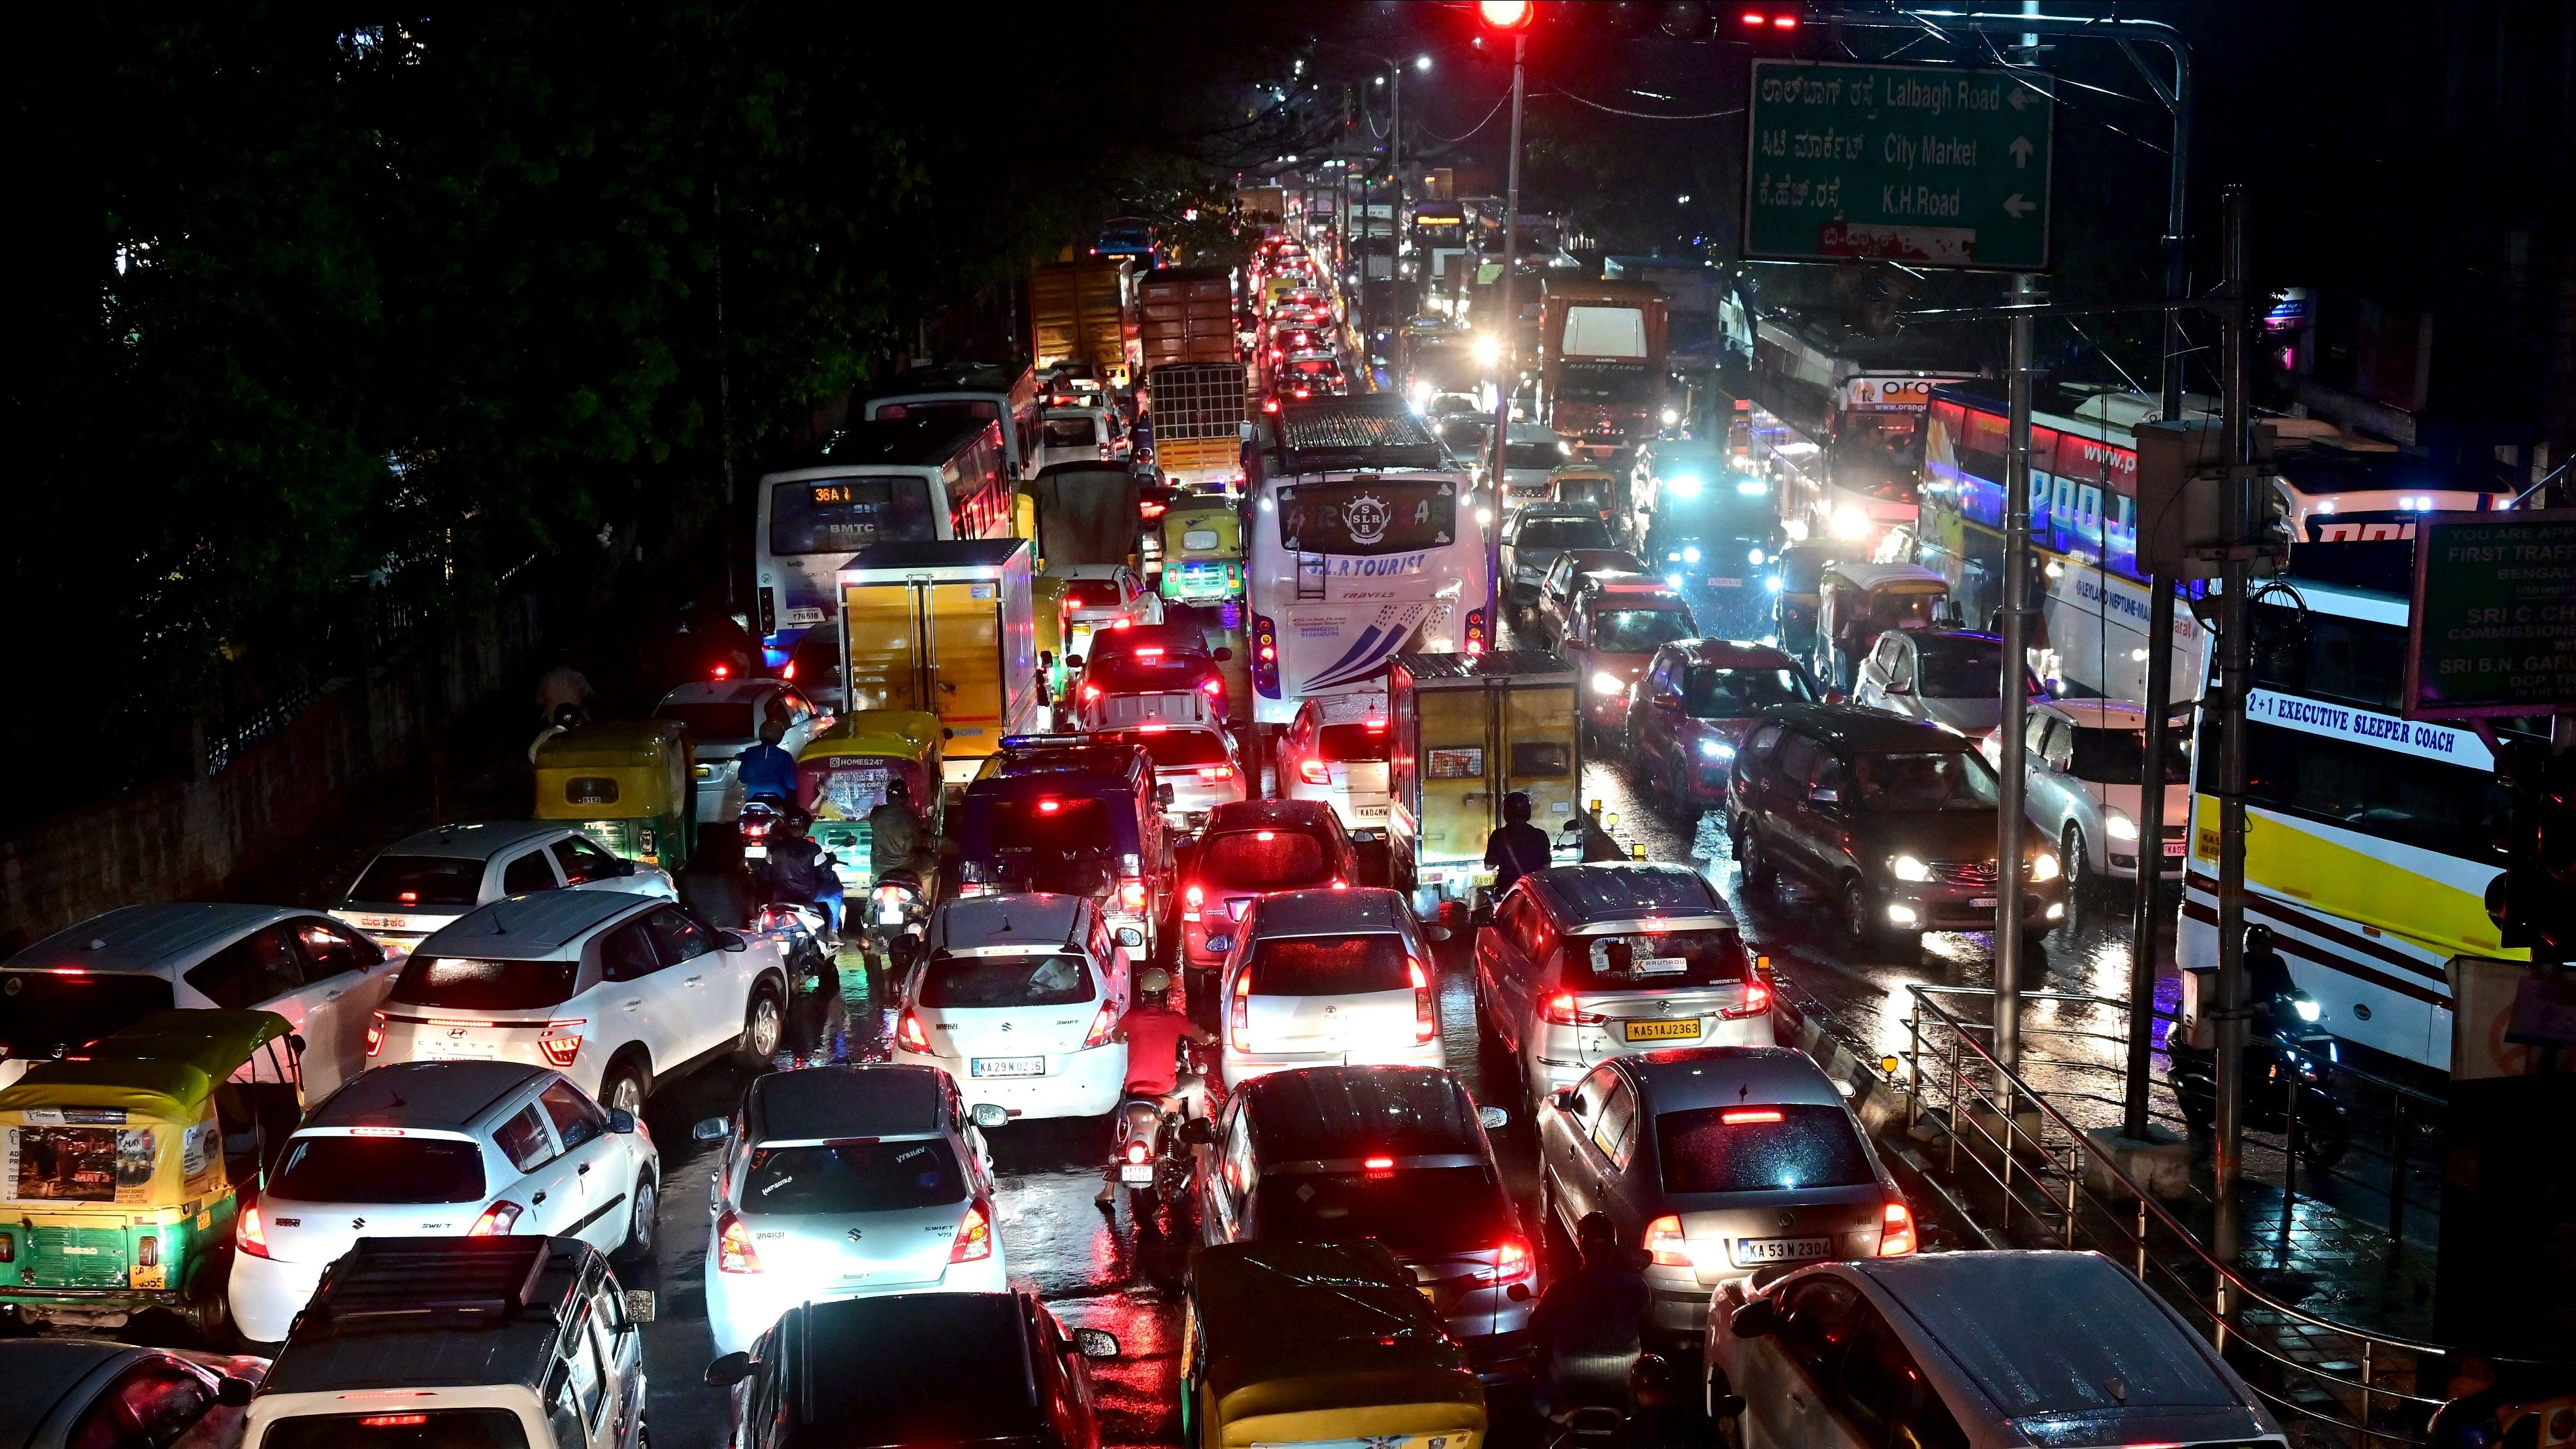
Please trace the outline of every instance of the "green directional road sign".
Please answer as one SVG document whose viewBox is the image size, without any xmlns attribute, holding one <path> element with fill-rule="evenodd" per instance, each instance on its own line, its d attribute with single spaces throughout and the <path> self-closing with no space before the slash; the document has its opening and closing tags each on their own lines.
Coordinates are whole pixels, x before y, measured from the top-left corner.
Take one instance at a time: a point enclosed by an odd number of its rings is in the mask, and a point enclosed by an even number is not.
<svg viewBox="0 0 2576 1449">
<path fill-rule="evenodd" d="M 2484 513 L 2425 513 L 2415 522 L 2415 572 L 2404 714 L 2415 720 L 2576 713 L 2576 510 L 2514 510 Z"/>
<path fill-rule="evenodd" d="M 1746 257 L 1791 260 L 1892 259 L 1916 266 L 2040 271 L 2049 265 L 2049 188 L 2053 123 L 2052 76 L 2032 71 L 1760 59 L 1752 63 L 1744 232 Z"/>
</svg>

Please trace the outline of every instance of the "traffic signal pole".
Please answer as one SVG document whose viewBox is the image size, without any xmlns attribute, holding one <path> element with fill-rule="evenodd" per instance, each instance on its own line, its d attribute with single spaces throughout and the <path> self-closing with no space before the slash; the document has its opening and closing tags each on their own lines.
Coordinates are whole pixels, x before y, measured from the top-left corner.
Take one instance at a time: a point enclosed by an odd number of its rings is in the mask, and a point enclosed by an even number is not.
<svg viewBox="0 0 2576 1449">
<path fill-rule="evenodd" d="M 1513 60 L 1505 226 L 1505 263 L 1501 278 L 1495 423 L 1488 482 L 1491 523 L 1485 528 L 1489 583 L 1485 629 L 1490 648 L 1499 643 L 1505 587 L 1500 575 L 1499 538 L 1505 517 L 1504 472 L 1513 387 L 1517 372 L 1517 307 L 1514 284 L 1517 261 L 1517 225 L 1525 83 L 1526 33 L 1513 33 Z"/>
<path fill-rule="evenodd" d="M 2241 1236 L 2241 1190 L 2244 1114 L 2244 1049 L 2250 1037 L 2244 959 L 2246 784 L 2246 706 L 2252 666 L 2250 591 L 2256 489 L 2249 464 L 2246 194 L 2241 186 L 2230 186 L 2224 196 L 2225 257 L 2222 429 L 2232 544 L 2223 563 L 2220 688 L 2216 700 L 2220 730 L 2218 935 L 2219 949 L 2216 1085 L 2215 1203 L 2212 1250 L 2221 1261 L 2234 1261 Z"/>
</svg>

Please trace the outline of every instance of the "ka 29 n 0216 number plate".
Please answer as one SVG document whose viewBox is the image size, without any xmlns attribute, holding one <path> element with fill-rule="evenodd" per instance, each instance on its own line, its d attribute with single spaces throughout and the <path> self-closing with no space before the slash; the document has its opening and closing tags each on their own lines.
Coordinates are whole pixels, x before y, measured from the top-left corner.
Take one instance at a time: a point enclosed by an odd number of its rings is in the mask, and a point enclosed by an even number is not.
<svg viewBox="0 0 2576 1449">
<path fill-rule="evenodd" d="M 971 1063 L 971 1075 L 978 1078 L 1035 1077 L 1045 1075 L 1045 1059 L 1042 1055 L 1004 1058 L 974 1058 Z"/>
<path fill-rule="evenodd" d="M 1694 1040 L 1701 1034 L 1701 1023 L 1694 1017 L 1673 1020 L 1628 1021 L 1623 1024 L 1624 1039 L 1631 1042 L 1655 1040 Z"/>
</svg>

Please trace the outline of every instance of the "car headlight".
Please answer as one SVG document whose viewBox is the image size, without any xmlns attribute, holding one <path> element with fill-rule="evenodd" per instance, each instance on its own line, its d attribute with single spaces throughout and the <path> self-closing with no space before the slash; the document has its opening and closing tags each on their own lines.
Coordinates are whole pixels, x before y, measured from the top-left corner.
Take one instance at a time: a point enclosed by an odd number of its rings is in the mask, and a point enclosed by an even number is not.
<svg viewBox="0 0 2576 1449">
<path fill-rule="evenodd" d="M 1765 552 L 1759 548 L 1749 550 L 1747 560 L 1750 565 L 1758 567 L 1764 563 L 1766 558 Z"/>
<path fill-rule="evenodd" d="M 2043 882 L 2055 879 L 2060 875 L 2060 862 L 2055 853 L 2043 850 L 2033 856 L 2031 864 L 2031 879 L 2036 882 Z"/>
<path fill-rule="evenodd" d="M 1682 550 L 1682 560 L 1687 563 L 1695 564 L 1701 561 L 1701 551 L 1693 545 Z"/>
<path fill-rule="evenodd" d="M 1891 858 L 1888 863 L 1890 872 L 1897 880 L 1907 882 L 1922 882 L 1930 880 L 1930 870 L 1923 861 L 1910 855 L 1900 855 Z"/>
<path fill-rule="evenodd" d="M 2114 840 L 2135 841 L 2140 834 L 2134 821 L 2123 812 L 2114 810 L 2108 813 L 2106 821 L 2106 831 Z"/>
<path fill-rule="evenodd" d="M 1704 758 L 1716 760 L 1731 760 L 1735 753 L 1733 745 L 1725 741 L 1704 739 L 1698 743 L 1698 752 Z"/>
<path fill-rule="evenodd" d="M 1856 508 L 1846 507 L 1834 513 L 1832 520 L 1832 530 L 1837 539 L 1856 540 L 1866 537 L 1870 530 L 1870 520 L 1867 514 Z"/>
<path fill-rule="evenodd" d="M 1682 588 L 1682 580 L 1680 575 L 1677 573 L 1666 576 L 1665 582 L 1670 589 L 1677 592 Z"/>
<path fill-rule="evenodd" d="M 1784 581 L 1776 575 L 1764 579 L 1765 591 L 1772 593 L 1780 593 L 1784 591 Z"/>
<path fill-rule="evenodd" d="M 1590 683 L 1595 693 L 1606 696 L 1624 694 L 1628 687 L 1627 682 L 1615 675 L 1606 671 L 1596 672 Z"/>
</svg>

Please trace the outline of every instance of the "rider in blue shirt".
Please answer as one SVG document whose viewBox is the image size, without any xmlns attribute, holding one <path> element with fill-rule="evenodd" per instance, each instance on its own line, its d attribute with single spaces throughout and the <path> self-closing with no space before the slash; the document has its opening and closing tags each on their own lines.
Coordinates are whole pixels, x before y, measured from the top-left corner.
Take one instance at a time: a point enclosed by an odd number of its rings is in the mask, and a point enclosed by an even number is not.
<svg viewBox="0 0 2576 1449">
<path fill-rule="evenodd" d="M 782 805 L 798 805 L 796 758 L 779 746 L 787 727 L 784 722 L 774 717 L 764 721 L 760 731 L 761 742 L 743 751 L 737 761 L 737 774 L 743 788 L 746 801 L 765 796 Z"/>
</svg>

